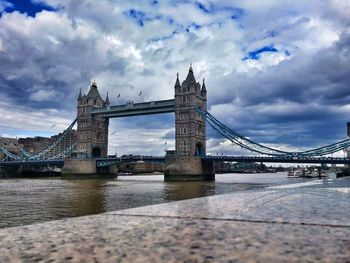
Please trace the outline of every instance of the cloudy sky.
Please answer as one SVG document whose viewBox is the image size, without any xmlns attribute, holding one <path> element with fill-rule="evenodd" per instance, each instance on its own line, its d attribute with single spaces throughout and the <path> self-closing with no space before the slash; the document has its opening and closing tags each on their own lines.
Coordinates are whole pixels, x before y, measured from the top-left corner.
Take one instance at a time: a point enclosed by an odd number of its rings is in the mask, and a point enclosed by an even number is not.
<svg viewBox="0 0 350 263">
<path fill-rule="evenodd" d="M 254 140 L 267 145 L 287 150 L 302 150 L 316 147 L 346 138 L 346 122 L 350 120 L 350 2 L 346 0 L 284 0 L 266 0 L 262 1 L 230 0 L 214 1 L 168 0 L 123 1 L 111 0 L 0 0 L 0 131 L 2 135 L 11 137 L 40 135 L 49 136 L 61 131 L 76 117 L 76 98 L 80 88 L 86 93 L 91 80 L 95 79 L 103 97 L 109 92 L 112 104 L 119 104 L 129 100 L 144 101 L 173 98 L 176 72 L 179 72 L 181 82 L 186 76 L 191 62 L 197 79 L 205 78 L 208 91 L 208 109 L 214 116 L 233 129 Z M 152 116 L 111 119 L 109 153 L 141 153 L 158 155 L 162 154 L 167 141 L 167 148 L 174 148 L 174 114 Z M 208 154 L 222 153 L 227 154 L 239 151 L 208 127 Z"/>
</svg>

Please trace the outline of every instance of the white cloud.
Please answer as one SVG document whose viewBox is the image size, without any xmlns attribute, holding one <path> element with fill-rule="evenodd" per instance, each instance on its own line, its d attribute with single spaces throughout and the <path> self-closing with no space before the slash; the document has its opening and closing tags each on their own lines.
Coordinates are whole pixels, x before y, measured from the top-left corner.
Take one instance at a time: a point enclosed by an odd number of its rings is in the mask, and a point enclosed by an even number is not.
<svg viewBox="0 0 350 263">
<path fill-rule="evenodd" d="M 36 91 L 30 95 L 29 99 L 33 101 L 39 102 L 48 101 L 59 100 L 59 93 L 53 90 L 40 90 Z"/>
</svg>

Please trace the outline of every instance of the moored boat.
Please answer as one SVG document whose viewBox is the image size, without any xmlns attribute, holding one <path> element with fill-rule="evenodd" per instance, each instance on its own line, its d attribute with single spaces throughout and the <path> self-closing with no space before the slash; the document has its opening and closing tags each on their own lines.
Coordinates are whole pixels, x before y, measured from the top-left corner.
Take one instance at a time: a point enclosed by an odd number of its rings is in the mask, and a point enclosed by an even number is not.
<svg viewBox="0 0 350 263">
<path fill-rule="evenodd" d="M 294 170 L 296 171 L 290 170 L 287 175 L 288 178 L 298 178 L 302 176 L 302 171 L 300 170 Z"/>
</svg>

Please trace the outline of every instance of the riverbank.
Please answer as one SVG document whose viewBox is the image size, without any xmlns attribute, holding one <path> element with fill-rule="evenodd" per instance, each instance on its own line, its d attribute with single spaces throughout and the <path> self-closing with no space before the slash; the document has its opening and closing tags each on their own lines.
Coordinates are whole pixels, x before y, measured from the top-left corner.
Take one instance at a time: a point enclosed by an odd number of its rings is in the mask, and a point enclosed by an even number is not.
<svg viewBox="0 0 350 263">
<path fill-rule="evenodd" d="M 303 183 L 273 186 L 267 188 L 213 196 L 117 211 L 92 216 L 88 216 L 0 230 L 0 262 L 23 261 L 61 261 L 84 262 L 88 261 L 113 262 L 177 262 L 181 261 L 206 262 L 226 262 L 230 260 L 240 262 L 255 261 L 266 262 L 347 262 L 350 257 L 350 182 L 349 178 L 330 180 L 316 180 Z"/>
</svg>

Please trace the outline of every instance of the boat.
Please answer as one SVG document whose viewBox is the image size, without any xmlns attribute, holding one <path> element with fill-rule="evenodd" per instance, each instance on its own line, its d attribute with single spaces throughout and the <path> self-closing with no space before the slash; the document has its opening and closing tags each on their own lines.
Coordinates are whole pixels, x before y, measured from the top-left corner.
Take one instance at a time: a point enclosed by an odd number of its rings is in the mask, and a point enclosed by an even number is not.
<svg viewBox="0 0 350 263">
<path fill-rule="evenodd" d="M 128 176 L 133 174 L 129 172 L 128 172 L 120 172 L 116 174 L 119 176 Z"/>
<path fill-rule="evenodd" d="M 324 177 L 322 178 L 328 177 L 328 173 L 324 170 L 319 171 L 318 169 L 314 169 L 314 170 L 311 176 L 313 178 L 319 178 Z"/>
<path fill-rule="evenodd" d="M 295 170 L 297 171 L 290 170 L 287 175 L 288 178 L 298 178 L 302 176 L 302 171 L 300 170 Z"/>
</svg>

